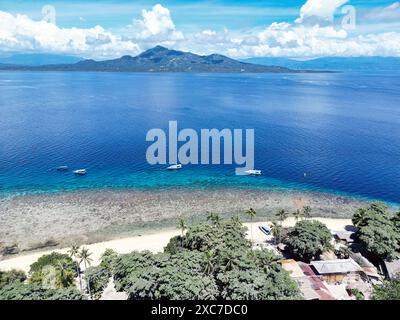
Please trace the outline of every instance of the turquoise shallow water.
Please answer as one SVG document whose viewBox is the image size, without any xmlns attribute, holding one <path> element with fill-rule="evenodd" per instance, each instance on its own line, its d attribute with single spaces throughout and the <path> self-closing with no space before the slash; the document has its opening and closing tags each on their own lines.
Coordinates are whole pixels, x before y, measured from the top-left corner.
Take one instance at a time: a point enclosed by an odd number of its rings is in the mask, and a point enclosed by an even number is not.
<svg viewBox="0 0 400 320">
<path fill-rule="evenodd" d="M 21 194 L 46 193 L 84 189 L 120 188 L 158 189 L 175 187 L 202 189 L 230 187 L 235 188 L 294 189 L 331 192 L 400 203 L 400 75 L 391 73 L 371 74 L 355 73 L 284 75 L 203 75 L 167 74 L 71 73 L 4 73 L 0 74 L 0 195 L 9 196 Z M 167 128 L 169 120 L 177 120 L 179 128 L 192 128 L 198 131 L 203 128 L 255 128 L 255 167 L 264 171 L 262 177 L 239 177 L 234 175 L 234 166 L 188 166 L 178 172 L 167 172 L 164 166 L 151 166 L 146 163 L 145 152 L 149 144 L 145 140 L 146 132 L 153 128 Z M 76 178 L 71 172 L 59 173 L 53 168 L 67 164 L 71 169 L 88 168 L 88 176 Z"/>
</svg>

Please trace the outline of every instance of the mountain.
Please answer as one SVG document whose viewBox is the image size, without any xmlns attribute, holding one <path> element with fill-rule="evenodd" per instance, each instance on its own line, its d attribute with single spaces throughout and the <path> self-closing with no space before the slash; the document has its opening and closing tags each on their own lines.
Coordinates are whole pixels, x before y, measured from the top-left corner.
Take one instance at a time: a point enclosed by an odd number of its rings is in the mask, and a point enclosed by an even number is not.
<svg viewBox="0 0 400 320">
<path fill-rule="evenodd" d="M 297 70 L 308 69 L 343 71 L 387 71 L 400 70 L 400 58 L 394 57 L 328 57 L 302 61 L 283 58 L 271 58 L 267 57 L 265 58 L 262 57 L 258 58 L 253 58 L 242 60 L 243 62 L 250 63 L 254 63 L 262 65 L 270 65 L 270 64 Z"/>
<path fill-rule="evenodd" d="M 51 54 L 14 54 L 14 55 L 2 57 L 0 55 L 0 64 L 14 65 L 35 66 L 39 66 L 51 64 L 72 64 L 77 62 L 83 60 L 83 59 L 79 57 L 63 55 Z"/>
<path fill-rule="evenodd" d="M 21 65 L 17 66 L 0 66 L 0 69 L 5 70 L 48 71 L 86 71 L 109 72 L 182 72 L 205 73 L 291 73 L 307 72 L 309 71 L 292 70 L 288 68 L 282 67 L 260 65 L 238 61 L 219 54 L 215 54 L 204 56 L 182 51 L 170 50 L 161 46 L 157 46 L 134 57 L 130 56 L 124 56 L 118 59 L 102 61 L 89 60 L 85 60 L 72 64 L 50 64 L 38 66 L 25 66 Z"/>
</svg>

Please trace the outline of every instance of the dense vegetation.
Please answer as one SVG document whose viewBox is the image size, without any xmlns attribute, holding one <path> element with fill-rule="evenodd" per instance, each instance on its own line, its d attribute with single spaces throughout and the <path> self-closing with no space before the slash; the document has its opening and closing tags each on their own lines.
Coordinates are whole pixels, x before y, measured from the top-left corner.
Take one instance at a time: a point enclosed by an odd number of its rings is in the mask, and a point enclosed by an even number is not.
<svg viewBox="0 0 400 320">
<path fill-rule="evenodd" d="M 171 239 L 162 253 L 154 254 L 148 251 L 119 255 L 115 251 L 107 249 L 102 256 L 100 266 L 89 267 L 91 262 L 90 253 L 86 248 L 72 247 L 67 254 L 52 253 L 41 257 L 31 265 L 28 276 L 23 272 L 15 270 L 5 272 L 0 270 L 0 299 L 53 300 L 71 300 L 88 298 L 99 299 L 112 277 L 116 289 L 127 293 L 130 299 L 167 299 L 171 300 L 190 299 L 226 299 L 267 300 L 298 299 L 302 298 L 297 285 L 279 263 L 281 257 L 268 250 L 253 247 L 253 235 L 250 231 L 250 240 L 246 239 L 247 230 L 237 216 L 225 221 L 217 215 L 212 213 L 207 217 L 208 222 L 188 227 L 181 218 L 178 225 L 182 234 Z M 373 204 L 358 210 L 353 217 L 353 223 L 357 227 L 356 240 L 367 254 L 377 259 L 393 259 L 399 255 L 400 243 L 400 213 L 391 214 L 383 204 Z M 291 257 L 307 262 L 317 258 L 326 250 L 332 250 L 330 242 L 332 238 L 330 231 L 322 222 L 307 220 L 311 214 L 311 207 L 296 210 L 293 214 L 298 221 L 293 228 L 283 228 L 283 222 L 290 213 L 281 209 L 276 215 L 278 221 L 273 223 L 271 229 L 276 243 L 282 242 L 286 244 L 287 251 Z M 400 299 L 400 277 L 387 281 L 373 287 L 373 300 L 389 300 Z M 334 251 L 339 260 L 349 258 L 352 248 L 342 247 Z M 358 299 L 364 298 L 360 291 L 353 290 L 352 294 Z M 252 219 L 257 214 L 252 208 L 245 213 Z M 80 269 L 82 262 L 86 268 L 83 274 Z"/>
<path fill-rule="evenodd" d="M 7 285 L 0 289 L 0 300 L 82 300 L 83 298 L 82 294 L 75 288 L 71 287 L 70 288 L 48 289 L 36 284 L 18 282 L 14 282 Z"/>
<path fill-rule="evenodd" d="M 111 275 L 109 271 L 101 266 L 96 266 L 98 267 L 92 267 L 88 268 L 85 272 L 85 274 L 88 284 L 90 294 L 93 299 L 99 299 L 101 296 L 104 290 L 107 286 Z"/>
<path fill-rule="evenodd" d="M 27 278 L 24 272 L 17 270 L 13 270 L 9 271 L 0 271 L 0 289 L 7 285 L 8 285 L 15 282 L 24 282 Z"/>
<path fill-rule="evenodd" d="M 53 252 L 53 253 L 41 257 L 34 263 L 30 267 L 29 277 L 26 276 L 24 272 L 14 270 L 6 272 L 0 272 L 0 300 L 79 300 L 83 299 L 83 295 L 79 292 L 74 283 L 74 279 L 77 275 L 74 261 L 67 255 Z"/>
<path fill-rule="evenodd" d="M 296 283 L 292 280 L 287 272 L 283 270 L 278 262 L 279 258 L 271 252 L 266 250 L 252 250 L 252 245 L 245 237 L 246 230 L 238 219 L 234 218 L 228 221 L 221 221 L 217 215 L 210 215 L 210 223 L 196 225 L 189 228 L 186 234 L 173 238 L 165 249 L 164 253 L 154 254 L 147 252 L 135 252 L 117 257 L 113 264 L 113 271 L 114 280 L 117 290 L 128 292 L 130 299 L 263 299 L 267 300 L 278 299 L 296 299 L 301 297 Z"/>
<path fill-rule="evenodd" d="M 77 275 L 75 263 L 70 256 L 54 252 L 48 255 L 44 255 L 38 259 L 39 260 L 31 265 L 29 275 L 30 275 L 29 279 L 30 283 L 38 285 L 42 285 L 46 281 L 54 281 L 56 288 L 66 288 L 74 286 L 74 279 Z M 53 275 L 56 279 L 52 279 Z"/>
<path fill-rule="evenodd" d="M 390 260 L 395 258 L 399 255 L 400 249 L 400 213 L 393 215 L 389 213 L 386 206 L 382 204 L 372 204 L 368 207 L 359 209 L 353 217 L 353 224 L 359 229 L 356 235 L 358 241 L 369 255 L 375 258 L 382 259 L 386 259 Z"/>
<path fill-rule="evenodd" d="M 296 223 L 295 227 L 289 233 L 285 241 L 288 250 L 294 258 L 308 262 L 317 257 L 325 250 L 331 249 L 330 242 L 332 236 L 328 228 L 323 223 L 316 221 L 303 220 Z"/>
<path fill-rule="evenodd" d="M 0 300 L 79 300 L 84 299 L 82 295 L 75 287 L 48 289 L 39 284 L 33 283 L 26 283 L 27 278 L 24 272 L 13 270 L 6 272 L 0 272 Z"/>
<path fill-rule="evenodd" d="M 372 299 L 377 300 L 400 300 L 400 274 L 397 278 L 390 280 L 386 280 L 382 283 L 384 284 L 374 286 L 373 294 Z"/>
</svg>

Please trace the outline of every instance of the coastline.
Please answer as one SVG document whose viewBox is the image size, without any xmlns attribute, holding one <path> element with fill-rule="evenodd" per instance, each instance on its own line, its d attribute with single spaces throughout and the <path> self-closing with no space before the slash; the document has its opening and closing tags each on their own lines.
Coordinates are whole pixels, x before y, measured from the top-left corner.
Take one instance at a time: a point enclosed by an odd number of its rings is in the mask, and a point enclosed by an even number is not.
<svg viewBox="0 0 400 320">
<path fill-rule="evenodd" d="M 367 205 L 370 201 L 333 194 L 310 191 L 243 189 L 189 190 L 176 188 L 164 190 L 119 190 L 109 189 L 22 196 L 0 200 L 0 247 L 18 245 L 18 252 L 32 251 L 52 246 L 59 248 L 71 245 L 72 243 L 85 244 L 95 243 L 123 237 L 138 236 L 145 233 L 174 228 L 178 218 L 183 217 L 190 223 L 204 220 L 208 212 L 217 213 L 224 217 L 240 214 L 245 221 L 244 211 L 251 207 L 257 211 L 257 221 L 272 219 L 279 209 L 285 209 L 292 213 L 295 209 L 295 199 L 303 198 L 304 204 L 312 207 L 312 216 L 335 218 L 350 218 L 358 207 Z"/>
<path fill-rule="evenodd" d="M 180 231 L 176 229 L 171 229 L 159 232 L 152 232 L 144 235 L 122 238 L 85 245 L 86 248 L 92 253 L 91 257 L 93 260 L 92 265 L 95 266 L 99 264 L 102 253 L 107 249 L 112 249 L 120 254 L 125 254 L 134 251 L 143 251 L 147 250 L 154 253 L 161 252 L 168 243 L 171 238 L 180 234 Z M 30 265 L 43 255 L 53 252 L 63 253 L 67 253 L 69 248 L 65 247 L 60 249 L 48 249 L 39 251 L 32 253 L 27 253 L 15 256 L 8 257 L 0 261 L 0 270 L 6 270 L 17 269 L 29 272 Z M 337 219 L 316 217 L 312 220 L 317 220 L 327 225 L 330 230 L 339 231 L 344 230 L 347 226 L 351 225 L 351 219 Z M 258 228 L 259 225 L 264 225 L 269 223 L 269 221 L 261 221 L 252 223 L 244 223 L 248 230 L 247 237 L 250 238 L 250 227 L 253 231 L 253 239 L 256 244 L 265 242 L 267 238 Z M 282 224 L 286 227 L 294 226 L 296 222 L 292 217 L 285 220 Z"/>
</svg>

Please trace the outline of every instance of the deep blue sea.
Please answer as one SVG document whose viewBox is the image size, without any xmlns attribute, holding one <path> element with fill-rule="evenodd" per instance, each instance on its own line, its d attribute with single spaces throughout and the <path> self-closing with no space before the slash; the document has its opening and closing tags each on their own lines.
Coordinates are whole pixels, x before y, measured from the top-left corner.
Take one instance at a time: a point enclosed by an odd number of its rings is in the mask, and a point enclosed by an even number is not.
<svg viewBox="0 0 400 320">
<path fill-rule="evenodd" d="M 239 188 L 283 188 L 328 191 L 400 203 L 400 73 L 274 74 L 177 74 L 0 72 L 0 196 L 94 188 L 158 188 L 179 187 L 203 189 L 224 187 Z M 166 171 L 164 166 L 149 166 L 144 155 L 150 143 L 145 141 L 147 131 L 153 128 L 167 128 L 169 120 L 177 120 L 179 128 L 255 129 L 255 168 L 263 170 L 263 177 L 235 176 L 234 166 L 188 166 L 177 172 Z M 76 177 L 70 172 L 58 172 L 53 168 L 67 164 L 71 169 L 88 168 L 88 176 Z"/>
</svg>

